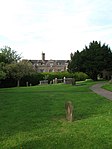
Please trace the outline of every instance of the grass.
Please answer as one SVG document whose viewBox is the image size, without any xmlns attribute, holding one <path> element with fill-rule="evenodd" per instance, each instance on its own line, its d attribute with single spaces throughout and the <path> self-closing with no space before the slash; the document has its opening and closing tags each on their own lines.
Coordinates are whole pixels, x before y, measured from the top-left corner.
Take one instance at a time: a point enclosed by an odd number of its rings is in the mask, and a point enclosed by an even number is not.
<svg viewBox="0 0 112 149">
<path fill-rule="evenodd" d="M 103 85 L 105 86 L 101 87 L 107 90 L 112 91 L 112 83 L 107 83 L 109 84 Z"/>
<path fill-rule="evenodd" d="M 112 102 L 92 92 L 89 88 L 94 82 L 84 82 L 80 85 L 74 86 L 61 84 L 57 85 L 40 86 L 30 87 L 12 88 L 4 89 L 0 89 L 0 149 L 111 149 L 112 147 Z M 65 110 L 64 105 L 67 100 L 72 100 L 74 107 L 74 121 L 71 123 L 66 121 L 65 116 Z"/>
</svg>

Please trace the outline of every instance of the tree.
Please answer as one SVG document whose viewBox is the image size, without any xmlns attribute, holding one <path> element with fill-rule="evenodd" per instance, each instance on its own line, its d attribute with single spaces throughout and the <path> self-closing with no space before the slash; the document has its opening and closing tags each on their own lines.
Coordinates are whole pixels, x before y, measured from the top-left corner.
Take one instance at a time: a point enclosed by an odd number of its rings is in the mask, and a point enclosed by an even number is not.
<svg viewBox="0 0 112 149">
<path fill-rule="evenodd" d="M 20 86 L 20 81 L 23 76 L 32 74 L 34 71 L 35 73 L 35 71 L 32 66 L 32 64 L 28 61 L 19 61 L 21 62 L 9 64 L 5 67 L 7 75 L 7 77 L 11 78 L 9 77 L 11 77 L 16 80 L 17 80 L 17 86 Z"/>
<path fill-rule="evenodd" d="M 3 79 L 7 78 L 6 77 L 6 73 L 4 71 L 5 63 L 1 62 L 0 65 L 0 80 Z"/>
<path fill-rule="evenodd" d="M 94 42 L 90 42 L 89 47 L 85 46 L 85 48 L 80 52 L 76 52 L 72 57 L 71 61 L 69 63 L 68 70 L 72 72 L 79 71 L 85 72 L 89 76 L 94 80 L 97 80 L 98 73 L 99 74 L 104 70 L 111 70 L 112 68 L 112 52 L 108 45 L 105 44 L 101 45 L 101 42 L 93 41 Z"/>
<path fill-rule="evenodd" d="M 0 51 L 0 62 L 5 62 L 3 63 L 11 64 L 12 62 L 16 62 L 21 59 L 21 56 L 18 54 L 16 54 L 18 53 L 10 48 L 11 47 L 5 46 L 5 48 L 1 48 Z"/>
<path fill-rule="evenodd" d="M 5 79 L 7 75 L 5 70 L 7 70 L 5 68 L 6 64 L 17 63 L 19 59 L 20 61 L 21 57 L 21 56 L 17 54 L 18 53 L 10 48 L 11 47 L 6 46 L 5 47 L 0 49 L 0 80 Z"/>
<path fill-rule="evenodd" d="M 5 72 L 0 70 L 0 80 L 3 79 L 7 78 L 6 77 L 6 73 Z"/>
<path fill-rule="evenodd" d="M 71 61 L 69 61 L 69 63 L 68 68 L 69 72 L 75 72 L 79 71 L 77 72 L 81 71 L 82 61 L 80 54 L 81 53 L 77 50 L 74 54 L 71 54 Z"/>
</svg>

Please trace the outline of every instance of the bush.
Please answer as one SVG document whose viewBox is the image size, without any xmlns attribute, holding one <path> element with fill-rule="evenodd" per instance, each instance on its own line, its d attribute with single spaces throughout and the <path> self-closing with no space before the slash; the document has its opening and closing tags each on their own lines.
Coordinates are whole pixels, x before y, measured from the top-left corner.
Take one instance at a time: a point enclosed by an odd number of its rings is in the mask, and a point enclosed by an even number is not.
<svg viewBox="0 0 112 149">
<path fill-rule="evenodd" d="M 75 72 L 73 75 L 76 81 L 83 81 L 89 78 L 88 75 L 82 72 Z"/>
<path fill-rule="evenodd" d="M 29 86 L 30 84 L 33 85 L 38 85 L 40 80 L 43 80 L 44 76 L 43 74 L 39 73 L 35 72 L 37 73 L 30 74 L 32 75 L 27 75 L 23 77 L 22 78 L 20 81 L 20 86 L 26 86 L 26 83 L 27 81 Z M 10 77 L 11 78 L 7 78 L 3 80 L 0 80 L 0 86 L 1 88 L 12 87 L 16 87 L 17 85 L 17 80 L 14 79 Z"/>
<path fill-rule="evenodd" d="M 20 82 L 20 86 L 26 86 L 26 82 L 28 82 L 29 86 L 30 84 L 34 86 L 34 85 L 38 85 L 41 79 L 42 81 L 44 77 L 44 75 L 40 73 L 34 73 L 30 75 L 28 75 L 23 77 Z"/>
<path fill-rule="evenodd" d="M 75 78 L 76 81 L 83 81 L 87 79 L 88 77 L 88 75 L 82 72 L 68 73 L 70 72 L 52 72 L 48 73 L 50 72 L 41 73 L 45 76 L 44 77 L 45 81 L 47 79 L 50 84 L 50 80 L 51 81 L 56 78 L 59 79 L 63 79 L 64 77 L 69 78 Z"/>
<path fill-rule="evenodd" d="M 75 78 L 76 81 L 83 81 L 87 79 L 88 77 L 85 73 L 81 72 L 70 73 L 68 72 L 53 72 L 47 73 L 49 72 L 43 73 L 38 73 L 36 72 L 30 75 L 27 75 L 23 77 L 22 78 L 20 81 L 20 86 L 26 86 L 26 83 L 27 81 L 29 86 L 31 83 L 32 87 L 34 85 L 38 85 L 39 83 L 39 81 L 44 80 L 48 80 L 48 83 L 50 83 L 50 81 L 54 81 L 52 80 L 56 78 L 59 79 L 63 79 L 64 77 L 69 78 Z M 16 80 L 12 78 L 7 78 L 5 79 L 0 81 L 0 87 L 16 87 L 17 85 L 17 80 Z M 62 82 L 61 80 L 60 82 Z"/>
<path fill-rule="evenodd" d="M 0 88 L 4 88 L 13 87 L 17 86 L 17 81 L 15 79 L 11 78 L 8 78 L 0 80 Z"/>
<path fill-rule="evenodd" d="M 73 76 L 68 72 L 46 72 L 41 74 L 45 75 L 44 76 L 45 81 L 47 78 L 48 82 L 49 82 L 56 78 L 59 79 L 63 79 L 64 77 L 69 78 Z"/>
</svg>

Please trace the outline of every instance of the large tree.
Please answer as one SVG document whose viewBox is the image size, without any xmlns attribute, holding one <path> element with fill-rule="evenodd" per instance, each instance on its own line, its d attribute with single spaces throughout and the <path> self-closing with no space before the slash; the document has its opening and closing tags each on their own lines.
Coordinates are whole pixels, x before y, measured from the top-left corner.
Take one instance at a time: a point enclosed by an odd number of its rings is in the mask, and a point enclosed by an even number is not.
<svg viewBox="0 0 112 149">
<path fill-rule="evenodd" d="M 75 55 L 72 55 L 71 61 L 69 63 L 68 69 L 70 72 L 81 71 L 87 73 L 93 80 L 97 80 L 97 78 L 98 74 L 99 74 L 104 70 L 111 70 L 112 68 L 112 52 L 109 46 L 105 44 L 101 45 L 101 42 L 93 41 L 92 43 L 91 41 L 88 47 L 86 45 L 85 48 L 80 52 L 78 51 L 73 54 Z"/>
<path fill-rule="evenodd" d="M 17 86 L 20 86 L 20 82 L 21 78 L 27 75 L 31 75 L 34 71 L 35 73 L 35 71 L 32 66 L 32 64 L 28 61 L 19 61 L 21 62 L 9 64 L 5 67 L 7 76 L 7 77 L 11 78 L 10 77 L 16 80 L 17 80 Z"/>
</svg>

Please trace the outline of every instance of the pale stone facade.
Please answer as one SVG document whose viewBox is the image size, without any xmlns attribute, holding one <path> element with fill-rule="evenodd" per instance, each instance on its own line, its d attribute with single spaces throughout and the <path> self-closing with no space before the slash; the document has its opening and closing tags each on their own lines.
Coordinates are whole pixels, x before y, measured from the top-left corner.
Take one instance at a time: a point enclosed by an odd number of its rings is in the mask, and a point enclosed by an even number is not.
<svg viewBox="0 0 112 149">
<path fill-rule="evenodd" d="M 45 60 L 45 53 L 42 53 L 42 60 L 29 60 L 33 65 L 36 69 L 38 73 L 39 72 L 60 72 L 67 71 L 68 64 L 68 60 Z"/>
</svg>

